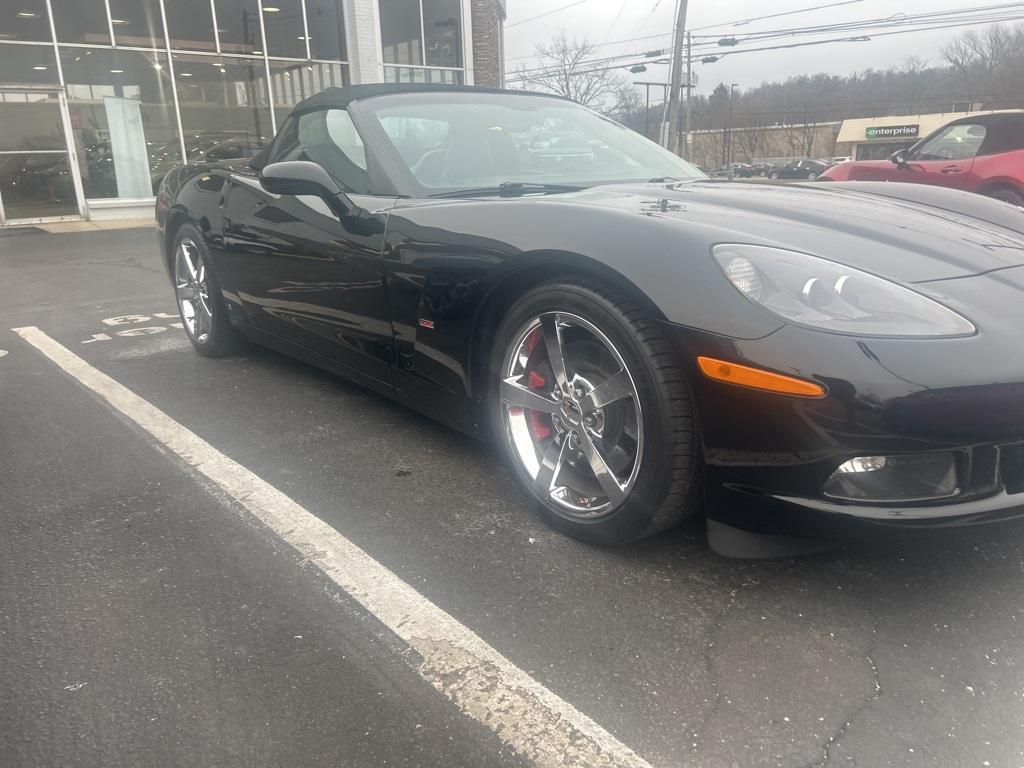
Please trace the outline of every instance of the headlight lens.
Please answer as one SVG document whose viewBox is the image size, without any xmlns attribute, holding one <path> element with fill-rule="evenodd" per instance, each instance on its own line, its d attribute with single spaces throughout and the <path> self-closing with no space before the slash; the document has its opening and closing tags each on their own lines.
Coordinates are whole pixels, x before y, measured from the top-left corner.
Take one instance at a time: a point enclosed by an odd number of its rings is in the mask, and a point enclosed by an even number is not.
<svg viewBox="0 0 1024 768">
<path fill-rule="evenodd" d="M 937 337 L 970 335 L 976 330 L 969 321 L 950 309 L 921 294 L 883 278 L 815 256 L 776 248 L 741 244 L 723 244 L 713 247 L 713 255 L 731 283 L 748 298 L 788 321 L 833 332 L 866 336 L 894 336 Z"/>
</svg>

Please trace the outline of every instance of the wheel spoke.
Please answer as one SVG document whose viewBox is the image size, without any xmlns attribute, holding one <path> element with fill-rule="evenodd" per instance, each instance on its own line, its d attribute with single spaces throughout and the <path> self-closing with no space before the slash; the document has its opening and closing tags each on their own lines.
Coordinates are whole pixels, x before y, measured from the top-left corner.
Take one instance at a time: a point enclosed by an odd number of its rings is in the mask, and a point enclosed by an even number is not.
<svg viewBox="0 0 1024 768">
<path fill-rule="evenodd" d="M 626 370 L 622 370 L 610 377 L 587 394 L 580 403 L 581 409 L 585 414 L 606 406 L 623 398 L 635 395 L 630 377 Z"/>
<path fill-rule="evenodd" d="M 568 449 L 568 439 L 564 439 L 560 445 L 554 440 L 552 440 L 540 462 L 540 468 L 534 480 L 534 491 L 545 499 L 549 496 L 559 475 L 564 457 Z"/>
<path fill-rule="evenodd" d="M 191 300 L 195 295 L 195 290 L 193 285 L 187 282 L 176 285 L 177 294 L 181 300 Z"/>
<path fill-rule="evenodd" d="M 550 364 L 558 386 L 564 391 L 568 391 L 569 383 L 562 344 L 561 331 L 556 314 L 546 314 L 541 319 L 544 339 Z"/>
<path fill-rule="evenodd" d="M 579 429 L 578 433 L 580 440 L 580 449 L 590 466 L 596 478 L 604 491 L 610 502 L 617 503 L 624 497 L 625 490 L 607 464 L 605 459 L 593 441 L 586 429 Z"/>
<path fill-rule="evenodd" d="M 559 404 L 537 392 L 522 386 L 517 380 L 520 377 L 513 377 L 502 381 L 500 393 L 501 400 L 509 406 L 515 406 L 550 414 L 558 413 Z"/>
<path fill-rule="evenodd" d="M 202 298 L 198 298 L 192 303 L 195 309 L 196 325 L 196 335 L 201 336 L 209 332 L 211 315 L 202 302 Z"/>
<path fill-rule="evenodd" d="M 183 241 L 180 245 L 182 257 L 190 278 L 194 281 L 198 280 L 197 270 L 192 257 L 187 246 Z"/>
</svg>

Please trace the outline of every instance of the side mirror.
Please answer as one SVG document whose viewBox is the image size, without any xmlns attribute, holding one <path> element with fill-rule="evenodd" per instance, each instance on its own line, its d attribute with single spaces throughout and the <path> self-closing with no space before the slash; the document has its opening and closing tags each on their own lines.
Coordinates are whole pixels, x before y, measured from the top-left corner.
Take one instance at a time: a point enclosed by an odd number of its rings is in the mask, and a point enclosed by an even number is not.
<svg viewBox="0 0 1024 768">
<path fill-rule="evenodd" d="M 336 181 L 318 164 L 308 161 L 284 161 L 265 165 L 260 174 L 260 183 L 270 193 L 281 195 L 310 195 L 320 197 L 339 216 L 349 214 L 354 208 Z"/>
<path fill-rule="evenodd" d="M 904 148 L 896 151 L 889 157 L 892 163 L 901 168 L 906 167 L 908 163 L 907 154 L 908 156 L 908 150 Z"/>
</svg>

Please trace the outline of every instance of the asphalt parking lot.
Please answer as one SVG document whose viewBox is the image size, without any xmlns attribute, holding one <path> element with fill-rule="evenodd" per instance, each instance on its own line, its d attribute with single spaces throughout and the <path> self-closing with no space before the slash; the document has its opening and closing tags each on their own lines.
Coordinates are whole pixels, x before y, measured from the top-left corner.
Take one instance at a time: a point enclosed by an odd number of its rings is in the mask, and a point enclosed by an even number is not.
<svg viewBox="0 0 1024 768">
<path fill-rule="evenodd" d="M 175 306 L 149 229 L 0 238 L 0 766 L 494 766 L 528 764 L 492 712 L 471 716 L 425 677 L 402 637 L 241 505 L 12 330 L 33 327 L 192 433 L 357 546 L 521 670 L 653 766 L 1024 766 L 1024 527 L 1001 526 L 918 540 L 861 543 L 807 557 L 765 562 L 727 560 L 710 553 L 694 525 L 627 549 L 599 550 L 565 538 L 543 527 L 486 447 L 317 369 L 256 349 L 236 359 L 208 360 L 195 355 L 176 323 Z M 546 764 L 588 764 L 569 753 Z M 549 722 L 521 725 L 542 732 Z"/>
</svg>

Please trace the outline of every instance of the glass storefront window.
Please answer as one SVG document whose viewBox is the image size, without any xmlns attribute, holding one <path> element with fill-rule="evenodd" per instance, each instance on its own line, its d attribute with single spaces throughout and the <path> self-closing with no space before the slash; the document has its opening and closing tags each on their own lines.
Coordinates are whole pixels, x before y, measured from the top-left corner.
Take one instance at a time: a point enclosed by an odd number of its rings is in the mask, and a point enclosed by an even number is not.
<svg viewBox="0 0 1024 768">
<path fill-rule="evenodd" d="M 215 0 L 217 26 L 222 52 L 229 53 L 262 53 L 262 47 L 258 4 L 257 0 Z"/>
<path fill-rule="evenodd" d="M 383 59 L 386 63 L 423 65 L 419 0 L 380 0 L 380 19 L 383 55 Z"/>
<path fill-rule="evenodd" d="M 61 47 L 61 59 L 65 77 L 70 119 L 86 198 L 127 198 L 150 197 L 166 171 L 181 161 L 172 93 L 165 54 L 117 50 Z"/>
<path fill-rule="evenodd" d="M 462 63 L 461 42 L 461 17 L 460 0 L 422 0 L 423 18 L 423 26 L 425 41 L 426 62 L 427 66 L 448 67 L 460 67 Z"/>
<path fill-rule="evenodd" d="M 308 62 L 304 63 L 271 61 L 271 86 L 274 102 L 277 125 L 282 125 L 287 117 L 298 102 L 328 87 L 341 87 L 347 83 L 347 73 L 344 64 L 329 62 Z"/>
<path fill-rule="evenodd" d="M 6 220 L 13 220 L 75 215 L 79 212 L 63 131 L 57 91 L 43 92 L 0 90 L 0 180 L 0 195 Z"/>
<path fill-rule="evenodd" d="M 59 81 L 52 44 L 48 45 L 8 45 L 0 44 L 0 78 L 4 84 L 13 84 L 54 85 L 59 88 Z"/>
<path fill-rule="evenodd" d="M 153 47 L 165 47 L 166 43 L 159 5 L 159 0 L 108 0 L 116 44 L 120 46 Z"/>
<path fill-rule="evenodd" d="M 178 50 L 216 51 L 216 42 L 210 0 L 164 0 L 165 12 L 171 48 Z"/>
<path fill-rule="evenodd" d="M 110 45 L 110 39 L 106 8 L 103 0 L 51 0 L 51 5 L 57 37 L 60 42 L 93 44 L 98 45 Z"/>
<path fill-rule="evenodd" d="M 306 59 L 307 55 L 302 0 L 266 0 L 263 4 L 264 22 L 267 46 L 269 56 Z"/>
<path fill-rule="evenodd" d="M 66 149 L 58 109 L 56 94 L 24 92 L 0 92 L 0 113 L 3 117 L 3 129 L 0 133 L 0 152 L 25 151 L 61 151 Z"/>
<path fill-rule="evenodd" d="M 201 161 L 211 152 L 222 155 L 219 145 L 231 141 L 250 147 L 260 147 L 269 142 L 273 135 L 266 78 L 266 66 L 263 59 L 219 58 L 198 55 L 176 54 L 173 56 L 181 117 L 189 163 Z"/>
<path fill-rule="evenodd" d="M 8 2 L 0 6 L 0 40 L 39 41 L 52 41 L 46 8 L 43 0 L 18 0 L 18 2 Z"/>
<path fill-rule="evenodd" d="M 306 0 L 306 7 L 311 55 L 315 59 L 332 59 L 345 60 L 347 56 L 344 21 L 339 0 Z"/>
</svg>

